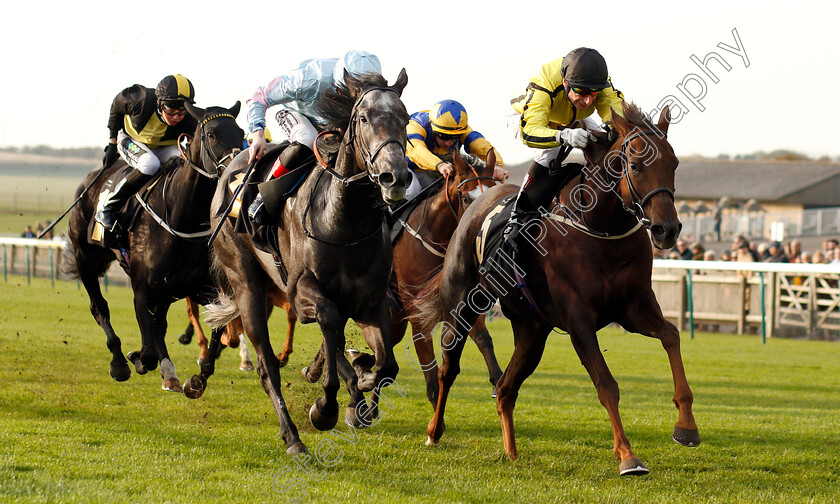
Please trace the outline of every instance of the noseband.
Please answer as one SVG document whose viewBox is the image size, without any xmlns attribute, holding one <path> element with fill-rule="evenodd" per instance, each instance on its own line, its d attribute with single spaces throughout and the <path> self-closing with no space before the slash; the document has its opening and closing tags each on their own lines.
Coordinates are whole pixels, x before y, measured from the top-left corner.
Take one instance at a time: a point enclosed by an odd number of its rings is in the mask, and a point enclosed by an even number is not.
<svg viewBox="0 0 840 504">
<path fill-rule="evenodd" d="M 674 202 L 674 191 L 667 187 L 659 187 L 654 189 L 647 193 L 644 197 L 640 197 L 638 192 L 632 182 L 630 175 L 630 169 L 626 152 L 629 142 L 638 137 L 654 135 L 658 137 L 667 136 L 660 131 L 649 130 L 645 130 L 635 131 L 624 139 L 621 145 L 622 178 L 626 180 L 630 193 L 632 204 L 632 208 L 628 208 L 624 203 L 623 197 L 621 203 L 624 210 L 634 215 L 638 221 L 646 227 L 650 226 L 651 220 L 645 216 L 644 205 L 655 195 L 663 192 L 668 194 Z"/>
</svg>

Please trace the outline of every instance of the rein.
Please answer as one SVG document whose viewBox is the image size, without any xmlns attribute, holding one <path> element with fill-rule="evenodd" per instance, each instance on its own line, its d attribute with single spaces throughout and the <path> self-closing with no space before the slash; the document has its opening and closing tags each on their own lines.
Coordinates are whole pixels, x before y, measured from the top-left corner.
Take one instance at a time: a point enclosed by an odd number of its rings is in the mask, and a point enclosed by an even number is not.
<svg viewBox="0 0 840 504">
<path fill-rule="evenodd" d="M 628 231 L 617 234 L 613 234 L 593 229 L 586 220 L 586 213 L 579 208 L 583 226 L 571 219 L 552 213 L 545 216 L 560 223 L 569 225 L 585 234 L 596 238 L 614 240 L 621 239 L 633 234 L 643 226 L 649 228 L 651 221 L 644 214 L 644 206 L 654 195 L 664 192 L 670 195 L 674 200 L 674 192 L 670 188 L 660 187 L 653 189 L 641 198 L 632 182 L 629 172 L 630 168 L 627 161 L 626 149 L 630 141 L 638 137 L 654 135 L 661 138 L 665 135 L 661 131 L 649 129 L 634 132 L 623 140 L 620 146 L 622 173 L 618 180 L 626 180 L 630 194 L 633 208 L 628 208 L 622 197 L 618 194 L 622 209 L 633 215 L 637 221 L 636 225 L 631 227 Z M 585 169 L 579 176 L 579 184 L 583 184 Z"/>
<path fill-rule="evenodd" d="M 186 165 L 200 174 L 211 179 L 217 179 L 226 166 L 225 161 L 230 162 L 241 149 L 232 147 L 231 151 L 220 159 L 216 158 L 214 153 L 206 147 L 206 136 L 204 128 L 206 124 L 215 119 L 226 117 L 235 120 L 235 117 L 230 114 L 224 113 L 219 113 L 211 116 L 202 120 L 200 127 L 200 155 L 202 158 L 206 155 L 213 162 L 215 169 L 215 173 L 209 173 L 188 159 L 185 152 L 181 148 L 181 140 L 184 136 L 191 140 L 190 135 L 182 134 L 180 135 L 177 142 L 178 149 Z"/>
<path fill-rule="evenodd" d="M 216 169 L 216 174 L 209 173 L 190 161 L 181 147 L 181 138 L 186 137 L 191 141 L 189 135 L 181 134 L 176 143 L 185 166 L 192 169 L 201 175 L 212 180 L 217 180 L 220 174 L 231 160 L 242 150 L 238 148 L 231 148 L 230 152 L 221 158 L 217 158 L 211 150 L 206 146 L 206 136 L 204 132 L 204 127 L 209 121 L 219 118 L 226 117 L 235 120 L 233 115 L 225 113 L 219 113 L 204 119 L 200 125 L 200 154 L 202 161 L 206 157 L 212 160 Z M 137 193 L 134 197 L 145 211 L 149 213 L 158 225 L 174 236 L 189 240 L 199 241 L 213 233 L 208 222 L 207 229 L 191 233 L 181 232 L 171 227 L 165 218 L 160 217 L 145 200 Z M 166 195 L 168 190 L 168 181 L 174 170 L 164 180 L 163 198 L 164 204 L 164 217 L 167 213 Z"/>
</svg>

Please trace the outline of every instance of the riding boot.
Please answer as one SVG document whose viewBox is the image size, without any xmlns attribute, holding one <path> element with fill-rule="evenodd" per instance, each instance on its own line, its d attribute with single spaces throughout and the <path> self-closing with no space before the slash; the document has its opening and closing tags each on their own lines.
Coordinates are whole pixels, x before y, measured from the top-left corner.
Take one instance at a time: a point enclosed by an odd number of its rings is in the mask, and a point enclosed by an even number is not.
<svg viewBox="0 0 840 504">
<path fill-rule="evenodd" d="M 147 175 L 133 168 L 117 185 L 114 193 L 111 194 L 101 209 L 97 211 L 94 217 L 96 221 L 103 225 L 107 230 L 112 230 L 116 222 L 116 213 L 120 210 L 127 200 L 131 197 L 150 180 L 155 176 L 153 175 Z"/>
<path fill-rule="evenodd" d="M 521 228 L 524 216 L 535 208 L 531 201 L 530 196 L 524 191 L 538 180 L 545 177 L 548 172 L 548 168 L 535 161 L 529 169 L 521 186 L 518 193 L 508 222 L 503 232 L 503 241 L 511 245 L 516 249 L 514 241 L 518 235 Z"/>
<path fill-rule="evenodd" d="M 312 158 L 313 153 L 312 150 L 297 142 L 292 142 L 288 147 L 281 152 L 277 160 L 269 175 L 267 182 L 291 173 L 299 168 Z M 259 192 L 248 209 L 248 216 L 255 223 L 260 226 L 266 225 L 271 221 L 271 217 L 276 211 L 273 212 L 266 207 L 262 192 Z M 270 205 L 273 207 L 277 205 Z"/>
</svg>

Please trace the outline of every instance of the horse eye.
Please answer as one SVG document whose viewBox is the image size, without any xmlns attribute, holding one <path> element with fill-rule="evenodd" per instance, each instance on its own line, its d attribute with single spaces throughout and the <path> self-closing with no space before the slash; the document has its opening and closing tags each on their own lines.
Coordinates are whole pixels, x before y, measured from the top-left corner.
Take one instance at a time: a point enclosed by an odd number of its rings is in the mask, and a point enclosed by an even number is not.
<svg viewBox="0 0 840 504">
<path fill-rule="evenodd" d="M 363 115 L 360 115 L 360 122 L 365 123 L 369 122 L 368 121 L 367 117 Z"/>
<path fill-rule="evenodd" d="M 213 140 L 217 139 L 216 138 L 215 133 L 211 131 L 207 133 L 208 139 Z"/>
<path fill-rule="evenodd" d="M 639 164 L 635 162 L 631 162 L 630 165 L 631 168 L 634 173 L 639 173 L 641 168 Z"/>
</svg>

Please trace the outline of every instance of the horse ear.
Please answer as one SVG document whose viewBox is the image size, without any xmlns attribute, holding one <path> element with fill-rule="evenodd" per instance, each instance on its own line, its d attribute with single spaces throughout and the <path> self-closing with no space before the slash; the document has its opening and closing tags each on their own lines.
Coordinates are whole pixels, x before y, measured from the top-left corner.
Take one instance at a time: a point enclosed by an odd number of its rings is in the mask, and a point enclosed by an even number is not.
<svg viewBox="0 0 840 504">
<path fill-rule="evenodd" d="M 195 106 L 188 102 L 184 103 L 186 109 L 191 116 L 200 122 L 205 114 L 205 110 Z"/>
<path fill-rule="evenodd" d="M 237 101 L 234 106 L 229 109 L 230 114 L 234 116 L 235 117 L 237 117 L 241 107 L 241 102 Z"/>
<path fill-rule="evenodd" d="M 392 87 L 397 91 L 400 96 L 402 92 L 407 84 L 407 73 L 404 67 L 399 74 L 397 79 Z"/>
<path fill-rule="evenodd" d="M 487 152 L 485 161 L 488 169 L 489 168 L 491 172 L 494 170 L 496 163 L 496 157 L 495 148 L 492 148 Z"/>
<path fill-rule="evenodd" d="M 666 134 L 670 123 L 671 117 L 669 107 L 669 105 L 666 105 L 661 112 L 657 125 L 657 127 L 661 132 Z"/>
<path fill-rule="evenodd" d="M 617 130 L 620 135 L 623 135 L 630 131 L 634 126 L 626 120 L 625 120 L 623 116 L 611 108 L 611 121 Z"/>
<path fill-rule="evenodd" d="M 462 157 L 459 152 L 455 151 L 453 154 L 453 158 L 452 162 L 456 172 L 462 179 L 465 178 L 468 168 L 467 164 Z"/>
</svg>

